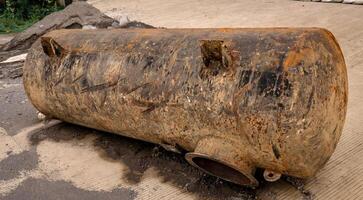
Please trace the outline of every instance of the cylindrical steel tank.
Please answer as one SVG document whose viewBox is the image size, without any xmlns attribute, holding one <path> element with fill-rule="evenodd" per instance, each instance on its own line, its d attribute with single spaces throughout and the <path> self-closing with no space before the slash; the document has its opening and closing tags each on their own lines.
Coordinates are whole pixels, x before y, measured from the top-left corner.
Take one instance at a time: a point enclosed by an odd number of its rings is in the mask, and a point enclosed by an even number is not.
<svg viewBox="0 0 363 200">
<path fill-rule="evenodd" d="M 28 54 L 24 68 L 24 84 L 26 92 L 34 106 L 43 113 L 68 122 L 106 131 L 187 151 L 186 158 L 190 163 L 211 174 L 241 185 L 257 186 L 258 182 L 254 177 L 255 168 L 262 168 L 278 174 L 285 174 L 297 177 L 306 178 L 313 176 L 329 159 L 335 148 L 341 135 L 346 113 L 347 101 L 347 73 L 342 53 L 333 35 L 325 29 L 313 28 L 280 28 L 254 29 L 173 29 L 59 30 L 48 33 L 35 43 Z"/>
</svg>

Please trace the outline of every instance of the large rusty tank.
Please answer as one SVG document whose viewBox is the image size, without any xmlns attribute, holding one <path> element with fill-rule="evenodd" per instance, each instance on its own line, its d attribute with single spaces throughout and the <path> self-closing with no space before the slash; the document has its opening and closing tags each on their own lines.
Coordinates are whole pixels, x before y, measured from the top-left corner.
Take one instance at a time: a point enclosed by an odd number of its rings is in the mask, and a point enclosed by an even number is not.
<svg viewBox="0 0 363 200">
<path fill-rule="evenodd" d="M 42 113 L 64 121 L 163 145 L 171 149 L 187 151 L 186 159 L 193 165 L 211 174 L 241 185 L 257 186 L 258 182 L 254 176 L 256 169 L 266 169 L 265 179 L 272 180 L 281 174 L 304 178 L 312 177 L 328 161 L 336 146 L 341 135 L 346 113 L 347 101 L 347 74 L 343 56 L 339 46 L 333 35 L 325 29 L 313 28 L 285 28 L 241 29 L 171 29 L 59 30 L 48 33 L 35 43 L 28 54 L 24 68 L 24 87 L 29 98 L 35 107 Z"/>
</svg>

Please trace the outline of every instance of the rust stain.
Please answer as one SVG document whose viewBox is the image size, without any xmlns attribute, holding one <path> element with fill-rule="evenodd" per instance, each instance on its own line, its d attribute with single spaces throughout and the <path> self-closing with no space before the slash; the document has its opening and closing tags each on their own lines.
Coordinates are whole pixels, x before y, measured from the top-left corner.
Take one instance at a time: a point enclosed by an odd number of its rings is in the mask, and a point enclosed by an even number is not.
<svg viewBox="0 0 363 200">
<path fill-rule="evenodd" d="M 296 67 L 299 65 L 305 64 L 310 63 L 308 64 L 314 63 L 312 62 L 316 60 L 315 53 L 316 53 L 313 49 L 309 48 L 302 48 L 304 49 L 293 50 L 289 52 L 285 60 L 284 59 L 283 67 L 286 72 L 290 67 Z"/>
</svg>

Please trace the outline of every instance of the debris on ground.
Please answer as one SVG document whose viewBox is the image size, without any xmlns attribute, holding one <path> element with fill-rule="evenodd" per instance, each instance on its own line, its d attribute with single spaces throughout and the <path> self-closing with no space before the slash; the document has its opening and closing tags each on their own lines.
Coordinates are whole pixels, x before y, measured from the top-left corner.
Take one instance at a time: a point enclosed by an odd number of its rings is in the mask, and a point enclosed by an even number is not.
<svg viewBox="0 0 363 200">
<path fill-rule="evenodd" d="M 44 121 L 46 119 L 46 115 L 45 115 L 42 113 L 38 111 L 37 113 L 37 117 L 40 121 Z"/>
<path fill-rule="evenodd" d="M 26 53 L 27 53 L 27 50 L 14 50 L 12 51 L 7 51 L 1 52 L 0 50 L 0 62 L 4 61 L 11 57 L 19 55 Z"/>
<path fill-rule="evenodd" d="M 3 63 L 9 63 L 19 61 L 24 61 L 27 55 L 27 53 L 25 53 L 23 54 L 17 55 L 9 58 L 4 61 L 0 62 Z"/>
<path fill-rule="evenodd" d="M 115 23 L 111 26 L 115 27 L 119 26 L 117 27 L 123 26 L 129 23 L 130 22 L 130 18 L 129 20 L 128 16 L 124 15 L 119 16 L 115 17 L 116 20 L 118 20 L 118 24 Z"/>
<path fill-rule="evenodd" d="M 15 62 L 8 64 L 4 64 L 0 63 L 0 79 L 9 78 L 10 78 L 14 79 L 22 76 L 23 75 L 22 70 L 22 68 L 24 61 L 18 61 L 20 62 Z"/>
<path fill-rule="evenodd" d="M 27 56 L 27 52 L 23 54 L 18 55 L 8 58 L 0 63 L 0 79 L 9 78 L 10 78 L 14 79 L 22 76 L 23 72 L 22 68 L 26 57 Z"/>
</svg>

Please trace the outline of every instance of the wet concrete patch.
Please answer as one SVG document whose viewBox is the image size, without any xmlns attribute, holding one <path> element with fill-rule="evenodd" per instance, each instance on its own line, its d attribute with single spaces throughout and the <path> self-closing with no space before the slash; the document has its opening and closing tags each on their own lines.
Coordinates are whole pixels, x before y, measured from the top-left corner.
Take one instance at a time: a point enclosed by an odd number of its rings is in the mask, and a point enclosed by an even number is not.
<svg viewBox="0 0 363 200">
<path fill-rule="evenodd" d="M 83 139 L 89 134 L 95 133 L 98 131 L 91 129 L 71 124 L 66 123 L 62 123 L 51 127 L 44 129 L 35 132 L 29 136 L 29 139 L 32 145 L 37 145 L 42 141 L 48 139 L 49 139 L 56 142 L 74 140 L 79 140 Z"/>
<path fill-rule="evenodd" d="M 38 121 L 37 119 L 36 110 L 27 99 L 27 97 L 23 88 L 22 82 L 21 78 L 13 80 L 3 80 L 5 79 L 0 80 L 0 112 L 1 110 L 0 119 L 0 126 L 6 129 L 9 135 L 14 135 L 20 131 L 21 129 L 31 125 Z"/>
<path fill-rule="evenodd" d="M 61 199 L 74 200 L 93 200 L 108 199 L 131 200 L 137 198 L 137 193 L 132 190 L 123 188 L 118 188 L 113 190 L 109 192 L 103 192 L 89 191 L 77 188 L 70 183 L 63 181 L 50 181 L 41 179 L 29 178 L 22 183 L 18 188 L 8 195 L 1 199 L 8 200 L 18 200 L 22 199 L 33 200 L 57 200 Z"/>
<path fill-rule="evenodd" d="M 236 198 L 247 199 L 255 199 L 255 190 L 245 188 L 208 175 L 195 168 L 188 164 L 182 155 L 167 151 L 157 145 L 127 138 L 121 136 L 104 133 L 95 141 L 95 145 L 103 151 L 101 155 L 107 159 L 117 160 L 128 166 L 128 170 L 124 176 L 130 183 L 138 183 L 146 170 L 151 167 L 157 170 L 159 176 L 162 177 L 163 181 L 171 184 L 185 191 L 196 194 L 201 199 L 232 199 Z"/>
<path fill-rule="evenodd" d="M 36 168 L 38 164 L 38 156 L 34 148 L 29 151 L 25 151 L 21 153 L 13 155 L 10 155 L 6 158 L 0 161 L 0 180 L 7 180 L 15 178 L 20 175 L 21 171 L 28 171 Z"/>
</svg>

